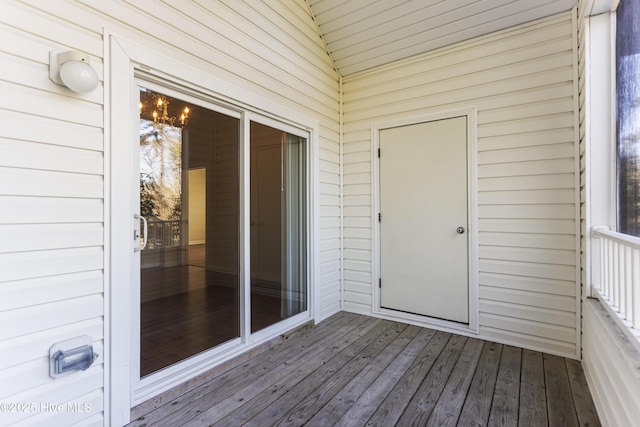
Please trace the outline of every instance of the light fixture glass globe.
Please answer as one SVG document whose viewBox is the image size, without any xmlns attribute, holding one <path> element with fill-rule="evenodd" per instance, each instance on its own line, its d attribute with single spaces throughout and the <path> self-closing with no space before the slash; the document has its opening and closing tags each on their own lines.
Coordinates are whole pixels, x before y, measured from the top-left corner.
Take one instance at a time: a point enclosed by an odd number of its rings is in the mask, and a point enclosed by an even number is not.
<svg viewBox="0 0 640 427">
<path fill-rule="evenodd" d="M 61 80 L 70 89 L 79 93 L 91 92 L 98 86 L 98 77 L 96 71 L 88 63 L 74 60 L 70 60 L 62 64 L 59 71 Z"/>
</svg>

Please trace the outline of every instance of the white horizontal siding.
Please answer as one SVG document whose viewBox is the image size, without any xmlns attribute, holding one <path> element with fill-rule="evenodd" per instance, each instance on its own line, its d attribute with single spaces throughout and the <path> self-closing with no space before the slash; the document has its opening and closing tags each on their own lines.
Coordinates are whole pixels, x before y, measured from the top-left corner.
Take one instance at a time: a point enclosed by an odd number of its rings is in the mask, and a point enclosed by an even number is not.
<svg viewBox="0 0 640 427">
<path fill-rule="evenodd" d="M 26 224 L 99 222 L 104 219 L 104 208 L 102 199 L 83 199 L 79 198 L 7 196 L 0 195 L 0 224 Z"/>
<path fill-rule="evenodd" d="M 56 380 L 48 379 L 48 354 L 51 344 L 85 334 L 91 336 L 99 354 L 103 350 L 104 282 L 104 258 L 105 182 L 104 157 L 104 85 L 89 94 L 76 94 L 48 80 L 49 52 L 54 49 L 75 49 L 87 52 L 102 84 L 104 75 L 104 29 L 140 43 L 273 102 L 319 120 L 320 210 L 320 258 L 317 287 L 321 310 L 315 316 L 320 320 L 338 311 L 341 303 L 339 209 L 340 204 L 338 96 L 338 77 L 304 1 L 276 2 L 198 1 L 154 1 L 122 2 L 10 0 L 4 2 L 0 26 L 0 147 L 0 261 L 0 323 L 16 325 L 0 329 L 0 400 L 55 403 L 70 402 L 90 403 L 93 411 L 86 413 L 3 414 L 0 424 L 57 425 L 104 425 L 102 357 L 87 371 Z M 115 161 L 113 174 L 119 167 Z"/>
<path fill-rule="evenodd" d="M 603 426 L 627 426 L 635 425 L 640 417 L 640 405 L 638 405 L 638 396 L 640 396 L 640 355 L 636 348 L 628 342 L 627 338 L 597 300 L 586 300 L 584 306 L 583 366 L 590 391 Z"/>
<path fill-rule="evenodd" d="M 98 174 L 102 174 L 104 160 L 101 152 L 82 149 L 69 148 L 69 147 L 36 143 L 12 139 L 0 140 L 0 150 L 4 153 L 0 161 L 0 166 L 8 166 L 29 169 L 35 169 L 51 171 L 60 171 L 77 173 Z"/>
<path fill-rule="evenodd" d="M 50 381 L 48 370 L 41 369 L 49 363 L 49 355 L 45 353 L 42 357 L 22 364 L 12 369 L 6 369 L 0 372 L 0 399 L 10 399 L 12 395 L 24 392 L 30 389 L 42 386 Z M 94 351 L 100 355 L 104 355 L 104 349 L 101 342 L 94 343 Z"/>
<path fill-rule="evenodd" d="M 53 381 L 49 381 L 43 385 L 23 392 L 11 395 L 11 401 L 20 402 L 37 402 L 35 415 L 21 412 L 4 413 L 2 421 L 8 425 L 19 425 L 18 421 L 24 421 L 24 425 L 71 425 L 91 416 L 95 413 L 100 413 L 103 409 L 103 400 L 100 389 L 103 383 L 103 365 L 95 364 L 89 369 Z M 67 404 L 77 402 L 81 405 L 89 402 L 91 410 L 85 413 L 81 412 L 67 411 Z M 57 412 L 53 410 L 47 410 L 47 404 L 54 405 L 63 405 L 64 410 Z"/>
<path fill-rule="evenodd" d="M 102 319 L 98 317 L 94 317 L 88 320 L 45 330 L 27 335 L 0 342 L 0 349 L 4 357 L 0 361 L 0 369 L 5 370 L 33 360 L 38 360 L 49 355 L 50 343 L 65 341 L 81 335 L 88 335 L 94 338 L 94 340 L 101 340 L 103 337 L 103 328 Z M 48 370 L 48 364 L 41 365 L 41 369 Z"/>
<path fill-rule="evenodd" d="M 103 249 L 98 247 L 44 250 L 30 252 L 21 252 L 0 254 L 0 282 L 31 279 L 32 278 L 94 270 L 103 268 Z"/>
<path fill-rule="evenodd" d="M 0 314 L 6 310 L 14 310 L 42 304 L 101 293 L 103 277 L 101 271 L 93 271 L 67 274 L 2 283 L 0 287 L 3 297 L 0 303 Z M 25 298 L 25 294 L 29 294 L 29 298 Z"/>
<path fill-rule="evenodd" d="M 29 251 L 53 249 L 85 247 L 94 246 L 103 244 L 103 229 L 102 224 L 77 224 L 22 224 L 0 225 L 0 253 Z"/>
<path fill-rule="evenodd" d="M 12 327 L 3 329 L 0 333 L 0 339 L 5 340 L 73 323 L 81 322 L 103 314 L 103 301 L 101 295 L 92 295 L 35 306 L 26 307 L 15 310 L 11 310 L 0 313 L 0 321 L 6 325 L 12 325 Z"/>
<path fill-rule="evenodd" d="M 371 124 L 471 106 L 478 108 L 477 146 L 478 256 L 480 335 L 486 338 L 574 357 L 578 356 L 577 269 L 577 219 L 576 157 L 574 95 L 574 45 L 572 12 L 567 12 L 358 74 L 344 78 L 344 247 L 345 309 L 370 314 L 375 284 L 372 233 L 372 205 L 377 195 L 372 194 Z"/>
<path fill-rule="evenodd" d="M 3 356 L 0 365 L 0 400 L 7 402 L 34 402 L 36 412 L 2 413 L 2 424 L 65 425 L 87 419 L 101 419 L 103 403 L 103 291 L 104 245 L 103 123 L 102 90 L 97 90 L 87 95 L 78 95 L 51 83 L 48 77 L 48 51 L 66 46 L 87 51 L 93 55 L 101 55 L 102 45 L 100 34 L 80 31 L 57 19 L 32 14 L 29 8 L 14 2 L 6 2 L 0 24 L 0 58 L 4 65 L 0 73 L 0 150 L 3 154 L 0 159 L 0 314 L 0 352 Z M 99 355 L 98 361 L 86 372 L 54 381 L 48 375 L 49 349 L 54 343 L 80 336 L 89 334 Z M 92 406 L 90 414 L 66 411 L 66 404 L 75 400 Z M 65 404 L 63 413 L 49 412 L 40 404 Z M 94 56 L 92 64 L 102 78 L 102 59 Z"/>
<path fill-rule="evenodd" d="M 0 101 L 0 108 L 12 111 L 31 114 L 61 121 L 97 127 L 103 126 L 102 106 L 92 102 L 81 101 L 72 96 L 63 96 L 53 97 L 50 92 L 43 91 L 44 88 L 27 88 L 18 84 L 0 82 L 0 89 L 4 95 Z M 40 67 L 41 71 L 48 74 L 46 67 Z"/>
<path fill-rule="evenodd" d="M 23 141 L 30 141 L 34 143 L 53 144 L 52 150 L 60 146 L 64 146 L 87 150 L 92 150 L 101 153 L 103 149 L 103 133 L 101 129 L 80 124 L 62 122 L 58 120 L 45 117 L 39 117 L 37 126 L 33 126 L 33 120 L 28 113 L 22 113 L 11 111 L 4 111 L 0 118 L 0 126 L 3 130 L 3 137 Z M 97 153 L 87 152 L 85 155 L 95 159 Z M 65 159 L 54 159 L 59 162 Z M 102 169 L 103 163 L 98 166 Z M 83 167 L 81 164 L 74 167 Z M 44 67 L 40 71 L 45 71 Z"/>
<path fill-rule="evenodd" d="M 519 290 L 542 293 L 551 296 L 555 295 L 568 296 L 575 300 L 576 295 L 576 288 L 574 283 L 557 279 L 543 277 L 517 276 L 492 272 L 480 272 L 479 277 L 479 282 L 481 286 L 489 286 L 502 288 L 506 290 Z"/>
<path fill-rule="evenodd" d="M 23 196 L 60 197 L 89 198 L 103 198 L 103 177 L 99 175 L 82 175 L 65 172 L 57 172 L 27 169 L 0 167 L 0 194 L 4 195 Z"/>
</svg>

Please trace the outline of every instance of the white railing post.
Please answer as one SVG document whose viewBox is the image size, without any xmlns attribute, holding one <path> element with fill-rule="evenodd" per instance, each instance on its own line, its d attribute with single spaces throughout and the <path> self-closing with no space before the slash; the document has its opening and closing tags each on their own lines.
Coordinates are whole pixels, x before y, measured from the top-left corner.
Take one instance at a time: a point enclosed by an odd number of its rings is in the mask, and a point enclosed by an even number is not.
<svg viewBox="0 0 640 427">
<path fill-rule="evenodd" d="M 607 254 L 604 267 L 606 268 L 607 274 L 603 283 L 606 294 L 608 298 L 611 298 L 613 294 L 613 287 L 614 279 L 613 281 L 614 269 L 613 246 L 613 242 L 608 240 L 603 240 L 604 245 L 606 254 Z"/>
<path fill-rule="evenodd" d="M 633 329 L 640 330 L 640 285 L 638 285 L 640 282 L 640 249 L 636 248 L 633 251 L 633 255 L 632 282 L 637 286 L 630 286 L 630 310 L 632 318 Z"/>
<path fill-rule="evenodd" d="M 623 265 L 625 273 L 624 274 L 624 281 L 625 285 L 622 287 L 620 307 L 621 311 L 626 318 L 633 319 L 633 313 L 630 306 L 631 304 L 631 292 L 633 288 L 633 283 L 634 283 L 632 274 L 633 266 L 633 259 L 632 254 L 635 248 L 627 246 L 623 247 L 624 255 Z"/>
<path fill-rule="evenodd" d="M 613 270 L 612 287 L 612 292 L 610 296 L 613 305 L 617 308 L 619 303 L 618 293 L 619 289 L 619 271 L 620 265 L 618 253 L 618 243 L 615 241 L 611 241 L 610 243 L 612 247 L 611 257 Z"/>
</svg>

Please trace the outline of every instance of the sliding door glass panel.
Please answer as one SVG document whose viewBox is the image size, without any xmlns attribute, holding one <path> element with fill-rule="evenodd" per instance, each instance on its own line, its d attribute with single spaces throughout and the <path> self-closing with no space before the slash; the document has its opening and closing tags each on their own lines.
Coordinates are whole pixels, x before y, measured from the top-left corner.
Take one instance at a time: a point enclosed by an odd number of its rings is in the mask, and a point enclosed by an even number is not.
<svg viewBox="0 0 640 427">
<path fill-rule="evenodd" d="M 235 338 L 240 335 L 239 283 L 239 120 L 200 106 L 189 105 L 184 101 L 140 87 L 140 212 L 147 222 L 146 248 L 140 251 L 140 376 L 145 376 Z"/>
<path fill-rule="evenodd" d="M 307 310 L 306 177 L 306 140 L 302 138 L 265 125 L 252 122 L 250 128 L 250 181 L 251 308 L 251 331 L 254 332 Z"/>
</svg>

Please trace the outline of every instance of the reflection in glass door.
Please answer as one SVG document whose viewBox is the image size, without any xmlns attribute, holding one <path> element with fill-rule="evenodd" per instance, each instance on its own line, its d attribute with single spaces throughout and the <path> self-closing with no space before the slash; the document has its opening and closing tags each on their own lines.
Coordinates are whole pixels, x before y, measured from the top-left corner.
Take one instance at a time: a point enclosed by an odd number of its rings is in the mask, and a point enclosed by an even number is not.
<svg viewBox="0 0 640 427">
<path fill-rule="evenodd" d="M 239 119 L 176 99 L 141 87 L 140 95 L 140 213 L 147 221 L 146 246 L 140 253 L 140 377 L 145 376 L 240 336 L 239 283 Z"/>
</svg>

